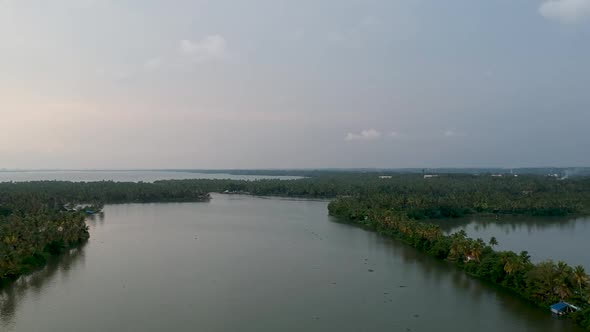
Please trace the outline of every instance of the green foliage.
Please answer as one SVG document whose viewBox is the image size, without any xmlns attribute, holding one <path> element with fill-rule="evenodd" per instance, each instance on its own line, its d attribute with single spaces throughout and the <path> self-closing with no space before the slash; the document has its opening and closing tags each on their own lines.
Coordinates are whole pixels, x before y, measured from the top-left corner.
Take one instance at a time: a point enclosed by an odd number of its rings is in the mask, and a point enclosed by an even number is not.
<svg viewBox="0 0 590 332">
<path fill-rule="evenodd" d="M 590 307 L 586 308 L 573 314 L 572 315 L 572 319 L 577 323 L 584 328 L 588 330 L 590 330 Z"/>
<path fill-rule="evenodd" d="M 43 181 L 39 182 L 11 183 L 0 183 L 0 279 L 12 279 L 44 263 L 47 255 L 56 255 L 87 240 L 89 236 L 87 227 L 84 220 L 87 213 L 99 212 L 105 203 L 172 201 L 200 201 L 210 199 L 207 193 L 193 186 L 169 182 L 153 183 L 128 183 L 102 182 L 80 183 L 57 181 Z"/>
<path fill-rule="evenodd" d="M 449 261 L 473 276 L 509 289 L 537 305 L 546 307 L 561 300 L 583 307 L 589 304 L 590 296 L 589 277 L 581 266 L 573 268 L 562 262 L 545 261 L 538 264 L 531 263 L 527 252 L 516 253 L 509 251 L 494 251 L 492 247 L 499 243 L 492 237 L 487 245 L 482 239 L 471 239 L 462 231 L 449 235 L 444 235 L 436 225 L 413 220 L 414 215 L 396 206 L 392 207 L 383 203 L 387 199 L 380 194 L 353 198 L 341 198 L 331 202 L 328 207 L 331 215 L 338 216 L 363 225 L 370 224 L 381 233 L 398 238 L 411 245 L 438 258 Z M 577 313 L 574 318 L 583 326 L 590 329 L 587 308 L 581 313 Z M 359 218 L 359 210 L 361 215 L 368 215 L 369 222 Z"/>
<path fill-rule="evenodd" d="M 52 208 L 40 201 L 31 201 L 25 196 L 22 201 L 13 196 L 10 204 L 27 203 L 27 207 L 15 205 L 13 210 L 18 211 L 7 216 L 0 217 L 0 279 L 11 279 L 45 262 L 46 256 L 58 254 L 65 248 L 69 248 L 88 239 L 88 231 L 84 221 L 84 213 L 76 211 L 67 211 Z"/>
<path fill-rule="evenodd" d="M 328 205 L 329 213 L 401 240 L 435 257 L 449 261 L 473 276 L 503 286 L 543 307 L 559 300 L 565 300 L 582 306 L 590 303 L 588 276 L 580 267 L 572 268 L 563 263 L 546 262 L 532 264 L 527 253 L 499 252 L 493 250 L 498 241 L 493 238 L 487 243 L 480 239 L 469 239 L 463 231 L 447 236 L 436 225 L 415 221 L 426 219 L 456 218 L 475 213 L 541 215 L 564 215 L 574 213 L 590 213 L 590 178 L 580 178 L 562 181 L 541 176 L 527 176 L 494 178 L 488 175 L 468 175 L 454 174 L 425 179 L 419 174 L 396 174 L 388 178 L 379 178 L 377 173 L 316 172 L 310 171 L 307 178 L 289 181 L 275 180 L 242 181 L 234 180 L 173 180 L 150 183 L 88 182 L 46 181 L 18 183 L 0 183 L 0 280 L 15 277 L 43 263 L 48 255 L 55 255 L 86 240 L 89 236 L 85 222 L 85 210 L 99 211 L 105 203 L 208 201 L 210 192 L 240 193 L 257 195 L 320 198 L 337 198 Z M 583 326 L 589 327 L 588 308 L 573 317 Z"/>
</svg>

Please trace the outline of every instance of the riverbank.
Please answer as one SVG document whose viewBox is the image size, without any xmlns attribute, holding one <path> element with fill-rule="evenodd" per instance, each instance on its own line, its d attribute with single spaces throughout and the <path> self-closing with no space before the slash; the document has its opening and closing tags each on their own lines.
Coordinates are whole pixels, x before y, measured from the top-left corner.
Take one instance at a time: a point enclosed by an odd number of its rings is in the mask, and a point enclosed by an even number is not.
<svg viewBox="0 0 590 332">
<path fill-rule="evenodd" d="M 577 213 L 587 211 L 590 206 L 590 181 L 586 179 L 567 181 L 557 181 L 541 177 L 523 177 L 504 179 L 469 176 L 452 176 L 428 179 L 410 175 L 383 179 L 366 174 L 325 175 L 292 181 L 274 180 L 242 181 L 213 179 L 205 180 L 174 180 L 149 183 L 116 182 L 108 181 L 83 183 L 62 181 L 49 181 L 14 183 L 0 183 L 0 254 L 0 277 L 14 275 L 22 261 L 43 252 L 50 242 L 69 243 L 76 241 L 76 227 L 80 230 L 86 225 L 68 228 L 62 223 L 69 218 L 79 218 L 63 207 L 78 203 L 104 204 L 162 202 L 198 202 L 209 201 L 209 192 L 246 193 L 253 196 L 323 199 L 341 197 L 329 204 L 329 214 L 347 218 L 386 234 L 399 237 L 416 248 L 440 259 L 450 261 L 470 274 L 519 293 L 523 297 L 543 307 L 563 299 L 577 303 L 586 301 L 588 288 L 585 273 L 576 272 L 585 283 L 574 280 L 574 269 L 561 263 L 546 262 L 533 265 L 526 253 L 496 252 L 492 241 L 474 240 L 459 232 L 449 236 L 445 235 L 434 225 L 419 226 L 416 220 L 426 217 L 453 218 L 468 215 L 499 213 L 527 215 Z"/>
<path fill-rule="evenodd" d="M 154 202 L 204 202 L 210 199 L 209 194 L 194 187 L 183 186 L 168 182 L 164 183 L 127 183 L 107 181 L 97 182 L 41 181 L 37 182 L 0 182 L 0 280 L 13 280 L 25 273 L 45 264 L 48 255 L 58 255 L 63 250 L 82 243 L 89 238 L 88 228 L 85 222 L 86 217 L 99 211 L 105 203 Z"/>
<path fill-rule="evenodd" d="M 50 260 L 45 268 L 23 277 L 0 293 L 0 330 L 5 332 L 136 330 L 148 331 L 169 330 L 178 331 L 205 330 L 214 332 L 331 331 L 351 332 L 406 331 L 442 331 L 519 332 L 526 330 L 540 332 L 582 331 L 569 320 L 553 319 L 547 312 L 522 302 L 517 298 L 468 276 L 453 266 L 437 260 L 399 241 L 341 223 L 328 215 L 326 202 L 212 194 L 212 200 L 205 204 L 184 203 L 106 204 L 103 215 L 87 219 L 91 238 L 82 248 Z"/>
<path fill-rule="evenodd" d="M 80 250 L 87 244 L 89 237 L 87 236 L 76 243 L 72 243 L 68 245 L 54 245 L 51 250 L 44 251 L 25 258 L 21 263 L 18 269 L 13 273 L 2 278 L 0 278 L 0 289 L 7 287 L 12 283 L 21 277 L 26 275 L 35 273 L 40 270 L 46 267 L 47 263 L 52 260 L 59 260 L 63 255 L 75 250 Z"/>
<path fill-rule="evenodd" d="M 590 330 L 590 291 L 588 285 L 589 277 L 581 266 L 573 268 L 562 262 L 545 261 L 537 264 L 531 263 L 527 252 L 516 253 L 509 251 L 496 252 L 493 248 L 497 244 L 493 238 L 487 243 L 480 239 L 475 240 L 467 237 L 465 232 L 461 231 L 450 235 L 444 235 L 438 226 L 419 222 L 408 219 L 404 213 L 397 213 L 390 210 L 370 209 L 364 218 L 351 218 L 344 207 L 340 206 L 338 200 L 329 204 L 330 215 L 344 218 L 350 222 L 400 240 L 415 248 L 439 259 L 447 261 L 474 277 L 504 288 L 518 295 L 525 300 L 537 306 L 546 308 L 562 299 L 584 308 L 577 313 L 569 316 L 583 327 Z"/>
</svg>

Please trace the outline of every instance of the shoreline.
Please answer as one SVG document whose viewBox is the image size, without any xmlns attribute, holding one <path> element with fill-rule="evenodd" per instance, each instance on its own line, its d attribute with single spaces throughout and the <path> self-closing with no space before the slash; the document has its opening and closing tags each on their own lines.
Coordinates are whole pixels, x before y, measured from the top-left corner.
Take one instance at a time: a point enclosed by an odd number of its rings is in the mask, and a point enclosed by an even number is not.
<svg viewBox="0 0 590 332">
<path fill-rule="evenodd" d="M 428 250 L 413 238 L 404 234 L 400 229 L 396 229 L 393 225 L 396 221 L 390 222 L 376 220 L 380 218 L 375 216 L 364 221 L 356 220 L 333 214 L 330 211 L 330 215 L 336 218 L 341 222 L 347 224 L 380 234 L 383 236 L 397 240 L 439 261 L 455 266 L 456 269 L 462 271 L 467 275 L 487 285 L 509 293 L 524 302 L 534 307 L 541 308 L 546 308 L 548 315 L 551 314 L 549 308 L 550 303 L 546 303 L 546 301 L 536 301 L 532 298 L 526 296 L 514 287 L 487 279 L 477 273 L 473 265 L 477 261 L 469 259 L 466 262 L 463 257 L 459 257 L 454 260 L 449 259 L 448 257 L 442 258 L 434 254 Z M 590 325 L 587 325 L 586 316 L 590 314 L 590 301 L 587 305 L 576 303 L 581 306 L 582 310 L 577 313 L 561 316 L 566 319 L 571 319 L 583 328 L 590 330 Z M 411 227 L 421 223 L 423 227 L 433 226 L 439 228 L 435 224 L 413 220 L 405 220 L 400 222 L 405 227 Z M 510 251 L 496 251 L 489 247 L 487 255 L 499 255 L 503 253 L 510 253 L 517 255 Z M 456 233 L 452 235 L 441 234 L 432 240 L 437 240 L 451 239 Z M 465 237 L 466 241 L 473 241 L 475 240 Z M 538 264 L 541 264 L 553 261 L 547 260 Z M 536 264 L 528 263 L 532 266 L 536 266 Z M 483 260 L 477 264 L 483 263 Z M 586 277 L 590 279 L 590 275 Z"/>
</svg>

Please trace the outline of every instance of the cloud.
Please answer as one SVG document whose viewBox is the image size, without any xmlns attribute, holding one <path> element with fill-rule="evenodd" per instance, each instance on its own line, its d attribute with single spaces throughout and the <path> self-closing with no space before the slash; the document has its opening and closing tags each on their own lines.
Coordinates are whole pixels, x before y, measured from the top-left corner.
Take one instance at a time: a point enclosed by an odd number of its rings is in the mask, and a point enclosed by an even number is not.
<svg viewBox="0 0 590 332">
<path fill-rule="evenodd" d="M 199 41 L 182 40 L 180 43 L 179 49 L 181 53 L 194 59 L 199 62 L 205 62 L 225 59 L 228 55 L 227 42 L 221 35 L 210 35 Z"/>
<path fill-rule="evenodd" d="M 155 58 L 149 59 L 145 61 L 144 65 L 144 69 L 145 69 L 148 71 L 152 71 L 156 70 L 162 66 L 163 62 L 163 61 L 161 58 L 157 57 Z"/>
<path fill-rule="evenodd" d="M 545 18 L 563 23 L 576 23 L 588 18 L 590 18 L 590 0 L 547 0 L 541 4 L 539 8 L 539 13 Z"/>
<path fill-rule="evenodd" d="M 305 30 L 301 29 L 299 29 L 295 31 L 292 36 L 292 39 L 297 40 L 302 40 L 305 36 Z"/>
<path fill-rule="evenodd" d="M 129 79 L 135 76 L 136 71 L 130 68 L 117 68 L 119 69 L 99 67 L 95 69 L 95 75 L 100 78 L 109 80 L 122 81 Z"/>
<path fill-rule="evenodd" d="M 467 135 L 463 133 L 459 133 L 455 131 L 451 130 L 447 130 L 443 132 L 443 135 L 446 137 L 463 137 L 467 136 Z"/>
<path fill-rule="evenodd" d="M 133 75 L 133 73 L 129 71 L 123 70 L 121 71 L 120 71 L 113 73 L 113 77 L 117 80 L 119 81 L 126 80 L 132 77 Z"/>
<path fill-rule="evenodd" d="M 392 131 L 388 133 L 387 136 L 388 137 L 392 139 L 396 139 L 404 137 L 406 135 L 404 135 L 400 133 L 395 131 Z"/>
<path fill-rule="evenodd" d="M 374 36 L 375 32 L 373 28 L 377 28 L 383 24 L 382 20 L 375 16 L 365 16 L 356 24 L 347 28 L 329 31 L 326 35 L 326 39 L 331 42 L 349 48 L 360 48 L 365 40 Z"/>
<path fill-rule="evenodd" d="M 361 26 L 379 26 L 383 23 L 381 19 L 375 16 L 367 16 L 363 18 L 360 23 Z"/>
<path fill-rule="evenodd" d="M 347 141 L 351 141 L 372 140 L 376 140 L 382 137 L 382 133 L 374 129 L 366 129 L 368 130 L 364 130 L 359 133 L 354 133 L 350 132 L 345 136 L 345 140 Z"/>
</svg>

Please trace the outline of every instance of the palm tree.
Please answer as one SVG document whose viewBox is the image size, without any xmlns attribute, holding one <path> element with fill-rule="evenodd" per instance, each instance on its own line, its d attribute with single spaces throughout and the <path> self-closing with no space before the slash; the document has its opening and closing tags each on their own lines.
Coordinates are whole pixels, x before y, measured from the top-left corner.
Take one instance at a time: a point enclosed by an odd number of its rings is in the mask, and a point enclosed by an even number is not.
<svg viewBox="0 0 590 332">
<path fill-rule="evenodd" d="M 483 248 L 482 244 L 480 244 L 484 241 L 478 241 L 473 241 L 470 245 L 469 250 L 469 254 L 475 261 L 479 263 Z"/>
<path fill-rule="evenodd" d="M 586 273 L 584 267 L 580 265 L 579 265 L 574 268 L 573 275 L 575 282 L 578 284 L 579 290 L 580 295 L 582 295 L 582 288 L 587 285 L 589 277 Z"/>
<path fill-rule="evenodd" d="M 467 238 L 467 234 L 464 230 L 460 230 L 460 231 L 455 233 L 451 235 L 452 241 L 449 254 L 449 258 L 453 259 L 457 259 L 465 255 L 468 248 Z"/>
<path fill-rule="evenodd" d="M 566 280 L 571 275 L 572 271 L 571 267 L 569 267 L 566 263 L 562 261 L 558 261 L 558 262 L 556 266 L 556 277 L 560 279 L 561 280 Z"/>
<path fill-rule="evenodd" d="M 571 268 L 563 261 L 559 261 L 554 267 L 554 271 L 553 282 L 555 286 L 554 289 L 554 293 L 559 296 L 562 301 L 570 296 L 571 296 L 571 292 L 568 286 L 569 282 L 567 281 L 572 280 L 572 276 L 573 272 Z"/>
<path fill-rule="evenodd" d="M 457 259 L 464 255 L 466 250 L 465 241 L 463 238 L 454 238 L 450 247 L 449 256 L 450 259 Z"/>
<path fill-rule="evenodd" d="M 518 262 L 513 258 L 512 257 L 508 257 L 505 261 L 504 270 L 508 275 L 511 275 L 516 270 L 518 266 Z"/>
<path fill-rule="evenodd" d="M 518 271 L 523 269 L 524 267 L 525 266 L 521 257 L 512 252 L 502 253 L 502 261 L 504 264 L 504 271 L 509 275 L 511 275 Z"/>
<path fill-rule="evenodd" d="M 560 300 L 565 300 L 571 296 L 571 292 L 569 288 L 566 283 L 560 283 L 555 287 L 554 291 L 557 296 L 559 296 Z"/>
<path fill-rule="evenodd" d="M 498 245 L 499 244 L 497 240 L 494 236 L 492 236 L 489 241 L 489 245 L 493 248 L 493 247 Z"/>
<path fill-rule="evenodd" d="M 529 264 L 530 262 L 530 258 L 531 258 L 527 251 L 521 251 L 520 255 L 519 256 L 523 263 L 525 264 Z"/>
</svg>

